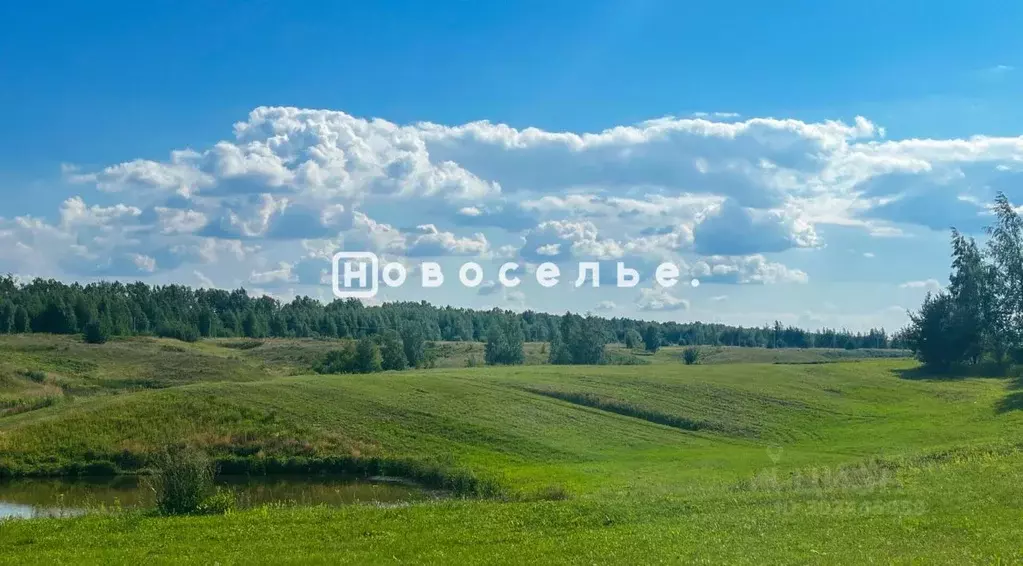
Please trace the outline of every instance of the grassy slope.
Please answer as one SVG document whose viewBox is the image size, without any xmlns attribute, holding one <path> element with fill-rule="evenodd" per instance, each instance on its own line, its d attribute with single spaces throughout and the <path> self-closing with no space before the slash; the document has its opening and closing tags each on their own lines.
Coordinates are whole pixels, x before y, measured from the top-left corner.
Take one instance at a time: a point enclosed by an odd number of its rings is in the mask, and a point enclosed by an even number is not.
<svg viewBox="0 0 1023 566">
<path fill-rule="evenodd" d="M 573 495 L 569 501 L 522 503 L 467 501 L 393 509 L 265 509 L 214 518 L 91 517 L 69 521 L 32 521 L 0 524 L 0 544 L 12 560 L 135 560 L 186 555 L 203 562 L 212 551 L 221 563 L 278 558 L 290 553 L 304 561 L 481 560 L 512 563 L 579 556 L 585 561 L 709 560 L 859 562 L 867 559 L 949 561 L 1018 557 L 1023 539 L 1012 521 L 1019 517 L 1022 456 L 1013 448 L 1023 428 L 1023 413 L 1004 404 L 1013 394 L 1013 382 L 998 379 L 914 380 L 910 360 L 881 360 L 815 365 L 744 364 L 693 366 L 550 367 L 447 369 L 355 376 L 274 377 L 278 364 L 254 357 L 261 347 L 227 354 L 215 343 L 195 345 L 249 367 L 270 367 L 259 380 L 202 382 L 156 390 L 101 396 L 0 418 L 0 463 L 28 471 L 88 460 L 141 454 L 166 441 L 196 441 L 219 453 L 248 457 L 348 455 L 427 459 L 448 455 L 453 466 L 495 478 L 510 491 L 528 492 L 558 485 Z M 930 459 L 919 456 L 943 450 L 952 454 Z"/>
</svg>

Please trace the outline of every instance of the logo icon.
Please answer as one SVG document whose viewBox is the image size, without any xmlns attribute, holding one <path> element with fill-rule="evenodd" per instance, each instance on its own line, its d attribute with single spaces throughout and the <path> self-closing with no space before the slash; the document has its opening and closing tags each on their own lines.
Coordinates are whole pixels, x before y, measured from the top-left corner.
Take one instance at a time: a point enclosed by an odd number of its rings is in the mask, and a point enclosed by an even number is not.
<svg viewBox="0 0 1023 566">
<path fill-rule="evenodd" d="M 372 298 L 378 293 L 379 259 L 373 252 L 347 252 L 343 251 L 335 254 L 332 260 L 332 286 L 334 295 L 338 298 Z"/>
</svg>

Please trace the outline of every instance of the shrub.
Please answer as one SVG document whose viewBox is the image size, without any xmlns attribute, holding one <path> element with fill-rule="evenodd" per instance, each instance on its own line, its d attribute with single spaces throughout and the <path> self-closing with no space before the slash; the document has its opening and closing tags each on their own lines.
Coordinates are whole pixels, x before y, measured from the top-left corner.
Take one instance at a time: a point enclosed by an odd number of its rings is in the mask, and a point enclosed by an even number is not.
<svg viewBox="0 0 1023 566">
<path fill-rule="evenodd" d="M 651 361 L 639 357 L 633 354 L 629 353 L 616 352 L 612 351 L 607 353 L 605 359 L 605 363 L 609 365 L 649 365 Z"/>
<path fill-rule="evenodd" d="M 382 358 L 380 348 L 371 337 L 361 338 L 355 345 L 348 341 L 341 349 L 329 351 L 316 369 L 319 373 L 332 374 L 363 373 L 370 373 L 382 371 Z"/>
<path fill-rule="evenodd" d="M 340 349 L 329 351 L 323 359 L 316 369 L 319 373 L 330 374 L 352 373 L 354 367 L 355 349 L 352 343 L 348 342 Z"/>
<path fill-rule="evenodd" d="M 699 361 L 700 354 L 698 349 L 694 347 L 687 347 L 683 352 L 683 362 L 687 365 L 693 365 L 698 363 Z"/>
<path fill-rule="evenodd" d="M 213 463 L 206 454 L 198 450 L 186 448 L 165 449 L 156 458 L 154 474 L 152 478 L 152 488 L 156 495 L 157 508 L 160 513 L 167 515 L 193 514 L 203 512 L 203 506 L 212 494 L 215 471 Z"/>
<path fill-rule="evenodd" d="M 107 327 L 100 322 L 95 320 L 92 320 L 86 324 L 83 330 L 83 339 L 86 343 L 93 344 L 102 344 L 107 342 L 110 336 L 110 333 Z"/>
<path fill-rule="evenodd" d="M 38 383 L 42 383 L 46 379 L 47 375 L 45 372 L 38 370 L 21 370 L 17 373 L 19 373 L 26 378 L 34 382 Z"/>
<path fill-rule="evenodd" d="M 240 341 L 223 342 L 219 345 L 226 348 L 241 350 L 248 350 L 263 346 L 263 341 L 259 340 L 242 340 Z"/>
<path fill-rule="evenodd" d="M 236 504 L 236 498 L 233 492 L 217 487 L 213 494 L 207 497 L 199 506 L 198 512 L 204 514 L 225 514 L 233 510 Z"/>
<path fill-rule="evenodd" d="M 156 334 L 161 337 L 167 338 L 171 338 L 186 342 L 194 342 L 198 341 L 200 336 L 197 328 L 193 326 L 180 323 L 164 324 L 157 329 Z"/>
<path fill-rule="evenodd" d="M 533 496 L 534 499 L 542 501 L 563 501 L 570 498 L 570 493 L 563 486 L 557 485 L 549 485 L 536 491 Z"/>
</svg>

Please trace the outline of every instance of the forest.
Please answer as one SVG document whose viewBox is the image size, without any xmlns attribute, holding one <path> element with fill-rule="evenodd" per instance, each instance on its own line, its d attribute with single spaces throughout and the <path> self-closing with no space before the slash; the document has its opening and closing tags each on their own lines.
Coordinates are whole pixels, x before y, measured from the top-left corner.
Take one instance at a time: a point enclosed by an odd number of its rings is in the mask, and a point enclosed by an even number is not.
<svg viewBox="0 0 1023 566">
<path fill-rule="evenodd" d="M 557 315 L 534 311 L 482 310 L 434 306 L 426 302 L 393 302 L 370 307 L 355 299 L 339 300 L 326 304 L 305 296 L 285 303 L 269 296 L 251 297 L 246 290 L 194 289 L 179 285 L 154 286 L 143 283 L 100 282 L 85 285 L 40 279 L 22 282 L 12 276 L 0 277 L 0 334 L 34 332 L 73 334 L 88 332 L 113 336 L 154 335 L 192 341 L 206 337 L 364 338 L 378 336 L 389 330 L 420 334 L 428 341 L 485 341 L 495 323 L 507 334 L 519 335 L 526 342 L 557 342 L 562 332 L 584 320 L 588 340 L 602 343 L 627 341 L 630 333 L 659 335 L 664 345 L 706 345 L 781 348 L 905 348 L 901 335 L 890 335 L 882 328 L 863 333 L 832 329 L 811 331 L 780 324 L 750 327 L 694 322 L 657 322 L 573 314 Z M 564 317 L 572 318 L 566 326 Z"/>
</svg>

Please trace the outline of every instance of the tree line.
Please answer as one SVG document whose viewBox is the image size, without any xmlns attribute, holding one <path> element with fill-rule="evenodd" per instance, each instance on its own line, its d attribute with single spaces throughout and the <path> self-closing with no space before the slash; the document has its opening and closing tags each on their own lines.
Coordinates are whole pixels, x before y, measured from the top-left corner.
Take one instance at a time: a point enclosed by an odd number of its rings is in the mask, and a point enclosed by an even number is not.
<svg viewBox="0 0 1023 566">
<path fill-rule="evenodd" d="M 380 334 L 360 338 L 355 342 L 349 341 L 340 349 L 329 352 L 317 369 L 322 373 L 370 373 L 378 371 L 397 370 L 430 365 L 429 352 L 419 328 L 411 325 L 403 327 L 402 331 L 387 330 Z M 568 313 L 561 317 L 558 326 L 552 330 L 547 360 L 549 364 L 572 365 L 592 365 L 638 363 L 633 355 L 619 355 L 610 359 L 605 346 L 613 338 L 603 330 L 605 319 Z M 492 320 L 486 336 L 484 359 L 485 365 L 520 365 L 525 362 L 524 337 L 522 326 L 516 317 L 508 317 L 501 320 Z M 642 340 L 634 329 L 626 332 L 626 346 L 631 349 L 641 346 L 648 352 L 655 352 L 663 345 L 659 325 L 648 325 Z M 683 360 L 687 365 L 698 361 L 698 351 L 692 346 L 684 351 Z M 472 365 L 479 363 L 471 355 L 466 361 Z"/>
<path fill-rule="evenodd" d="M 34 332 L 74 334 L 88 331 L 101 336 L 157 335 L 192 341 L 204 337 L 308 337 L 356 339 L 381 336 L 388 331 L 422 334 L 424 341 L 484 341 L 496 327 L 511 341 L 552 342 L 551 355 L 558 360 L 590 358 L 591 354 L 582 351 L 581 341 L 624 342 L 639 336 L 643 342 L 653 335 L 659 344 L 764 347 L 902 348 L 906 345 L 899 335 L 890 336 L 882 328 L 862 333 L 831 329 L 811 331 L 780 324 L 750 327 L 694 322 L 652 322 L 626 318 L 608 318 L 568 313 L 560 315 L 532 311 L 482 310 L 434 306 L 426 302 L 394 302 L 368 307 L 356 299 L 336 300 L 326 304 L 305 296 L 286 302 L 267 296 L 250 296 L 246 290 L 194 289 L 180 285 L 148 285 L 144 283 L 99 282 L 86 285 L 43 279 L 21 282 L 9 275 L 0 277 L 0 334 Z"/>
<path fill-rule="evenodd" d="M 1023 362 L 1023 221 L 1006 196 L 999 192 L 992 208 L 996 222 L 987 228 L 988 239 L 983 247 L 954 228 L 951 232 L 951 272 L 947 288 L 927 295 L 919 311 L 910 315 L 911 323 L 903 333 L 909 346 L 923 363 L 935 370 L 946 371 L 958 366 L 991 363 L 1003 369 L 1009 364 Z"/>
</svg>

